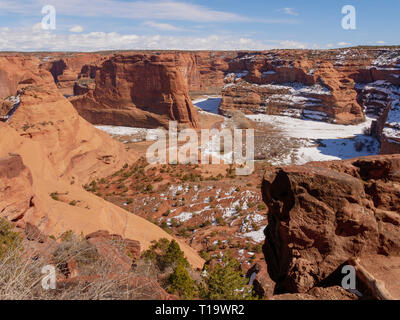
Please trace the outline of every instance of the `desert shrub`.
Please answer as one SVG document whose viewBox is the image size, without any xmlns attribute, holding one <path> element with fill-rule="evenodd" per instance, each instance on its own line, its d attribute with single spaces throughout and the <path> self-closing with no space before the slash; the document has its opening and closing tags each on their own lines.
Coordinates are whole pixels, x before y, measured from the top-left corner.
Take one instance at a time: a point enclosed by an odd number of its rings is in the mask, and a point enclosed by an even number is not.
<svg viewBox="0 0 400 320">
<path fill-rule="evenodd" d="M 254 299 L 251 286 L 248 285 L 248 279 L 245 278 L 242 272 L 239 262 L 233 258 L 227 253 L 223 258 L 223 259 L 221 264 L 217 264 L 212 269 L 207 266 L 206 269 L 207 274 L 200 290 L 201 297 L 205 299 L 218 300 L 249 300 Z"/>
<path fill-rule="evenodd" d="M 59 201 L 59 199 L 60 201 L 59 196 L 57 192 L 52 192 L 50 195 L 50 197 L 54 200 Z"/>
<path fill-rule="evenodd" d="M 13 231 L 10 223 L 0 219 L 0 233 L 1 249 L 7 248 L 0 257 L 0 300 L 102 300 L 151 299 L 158 298 L 152 290 L 152 286 L 147 286 L 145 282 L 137 285 L 132 281 L 135 274 L 131 271 L 121 271 L 116 274 L 111 266 L 111 262 L 99 256 L 96 249 L 89 244 L 85 239 L 75 236 L 58 244 L 56 248 L 49 246 L 48 251 L 54 260 L 50 261 L 46 258 L 36 254 L 32 255 L 29 250 L 24 250 L 19 234 Z M 81 280 L 77 279 L 66 284 L 58 282 L 55 290 L 43 290 L 42 285 L 43 276 L 42 271 L 43 266 L 50 264 L 58 267 L 57 275 L 63 272 L 62 268 L 69 259 L 73 259 L 78 263 L 80 271 L 87 275 L 93 274 L 89 281 L 85 278 Z M 83 267 L 89 268 L 89 274 Z M 115 263 L 112 267 L 115 268 Z"/>
<path fill-rule="evenodd" d="M 14 250 L 20 246 L 21 242 L 21 238 L 20 234 L 14 231 L 12 226 L 8 221 L 4 219 L 0 219 L 0 259 L 6 255 L 8 251 L 13 250 Z"/>
<path fill-rule="evenodd" d="M 169 267 L 175 267 L 179 263 L 188 268 L 189 264 L 185 257 L 183 252 L 180 248 L 179 244 L 174 240 L 170 241 L 164 238 L 163 238 L 158 241 L 153 243 L 151 247 L 142 254 L 142 258 L 153 261 L 158 267 L 162 272 Z"/>
<path fill-rule="evenodd" d="M 176 294 L 185 299 L 192 299 L 195 297 L 197 290 L 197 286 L 194 280 L 190 276 L 185 265 L 181 261 L 175 265 L 173 272 L 169 276 L 167 281 L 168 285 L 167 284 L 167 289 L 169 293 Z"/>
<path fill-rule="evenodd" d="M 203 250 L 200 252 L 200 257 L 204 259 L 205 261 L 209 261 L 211 258 L 211 256 L 207 251 Z"/>
<path fill-rule="evenodd" d="M 71 230 L 68 230 L 64 232 L 59 236 L 60 240 L 64 242 L 65 241 L 70 241 L 76 238 L 76 237 L 75 233 Z"/>
<path fill-rule="evenodd" d="M 257 206 L 258 210 L 262 210 L 266 209 L 266 205 L 263 203 L 261 203 Z"/>
</svg>

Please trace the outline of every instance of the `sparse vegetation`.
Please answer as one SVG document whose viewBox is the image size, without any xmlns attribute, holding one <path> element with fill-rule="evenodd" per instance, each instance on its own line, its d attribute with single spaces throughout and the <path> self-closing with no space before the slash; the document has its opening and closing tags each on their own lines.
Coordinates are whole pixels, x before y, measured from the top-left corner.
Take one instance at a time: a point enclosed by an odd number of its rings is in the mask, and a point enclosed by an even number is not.
<svg viewBox="0 0 400 320">
<path fill-rule="evenodd" d="M 248 279 L 245 278 L 237 261 L 228 254 L 223 257 L 222 263 L 216 264 L 214 268 L 206 268 L 207 274 L 200 290 L 202 298 L 214 300 L 252 300 L 254 297 L 251 286 L 248 285 Z"/>
</svg>

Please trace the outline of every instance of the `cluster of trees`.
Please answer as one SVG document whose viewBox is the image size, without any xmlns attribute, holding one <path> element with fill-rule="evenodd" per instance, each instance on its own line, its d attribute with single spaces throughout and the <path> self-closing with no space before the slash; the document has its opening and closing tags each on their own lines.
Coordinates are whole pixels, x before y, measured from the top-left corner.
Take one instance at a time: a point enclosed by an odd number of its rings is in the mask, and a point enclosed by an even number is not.
<svg viewBox="0 0 400 320">
<path fill-rule="evenodd" d="M 162 273 L 169 270 L 169 274 L 165 279 L 164 285 L 169 293 L 175 294 L 184 299 L 191 299 L 224 300 L 241 300 L 256 299 L 252 289 L 243 274 L 239 263 L 227 253 L 214 267 L 206 266 L 201 275 L 197 275 L 190 267 L 188 262 L 180 248 L 178 243 L 174 240 L 161 239 L 157 242 L 154 242 L 150 249 L 143 254 L 143 258 L 152 260 Z"/>
</svg>

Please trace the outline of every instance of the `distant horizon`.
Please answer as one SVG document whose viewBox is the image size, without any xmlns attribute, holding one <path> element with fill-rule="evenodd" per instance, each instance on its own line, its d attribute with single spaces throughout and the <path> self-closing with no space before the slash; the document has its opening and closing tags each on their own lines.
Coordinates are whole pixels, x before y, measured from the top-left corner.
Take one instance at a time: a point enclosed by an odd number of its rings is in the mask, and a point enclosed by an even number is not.
<svg viewBox="0 0 400 320">
<path fill-rule="evenodd" d="M 256 52 L 281 51 L 330 51 L 335 50 L 358 49 L 369 49 L 374 50 L 400 48 L 400 44 L 398 45 L 366 46 L 359 45 L 361 46 L 342 47 L 314 49 L 308 49 L 276 48 L 261 50 L 250 50 L 243 49 L 237 50 L 207 49 L 167 49 L 111 49 L 107 50 L 87 51 L 69 51 L 65 50 L 55 51 L 48 50 L 42 51 L 14 51 L 0 50 L 0 53 L 20 53 L 24 54 L 45 53 L 87 53 L 87 54 L 115 52 L 251 52 L 258 53 Z"/>
<path fill-rule="evenodd" d="M 264 51 L 278 49 L 315 49 L 324 50 L 363 46 L 380 46 L 387 47 L 396 46 L 399 41 L 396 32 L 400 27 L 398 16 L 400 9 L 400 2 L 393 0 L 385 0 L 378 3 L 371 0 L 334 1 L 298 0 L 273 1 L 257 0 L 250 1 L 226 0 L 213 1 L 209 0 L 154 0 L 150 1 L 128 0 L 71 0 L 67 2 L 59 0 L 48 1 L 42 0 L 0 0 L 0 52 L 73 52 L 177 50 L 184 51 Z"/>
</svg>

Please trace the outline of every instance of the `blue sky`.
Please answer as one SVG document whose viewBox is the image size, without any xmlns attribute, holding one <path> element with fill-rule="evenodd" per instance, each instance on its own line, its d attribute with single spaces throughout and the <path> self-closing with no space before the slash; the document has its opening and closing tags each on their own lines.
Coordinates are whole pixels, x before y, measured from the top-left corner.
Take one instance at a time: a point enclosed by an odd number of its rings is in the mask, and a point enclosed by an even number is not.
<svg viewBox="0 0 400 320">
<path fill-rule="evenodd" d="M 379 1 L 367 0 L 279 0 L 240 0 L 155 0 L 151 1 L 117 0 L 0 0 L 0 50 L 30 51 L 35 50 L 64 50 L 91 51 L 109 49 L 241 49 L 302 48 L 326 48 L 358 45 L 399 44 L 400 18 L 400 0 L 383 0 Z M 344 5 L 353 5 L 356 9 L 356 30 L 345 30 L 340 26 L 343 15 L 340 11 Z M 52 5 L 56 10 L 56 29 L 50 31 L 41 29 L 42 14 L 41 10 L 44 5 Z"/>
</svg>

